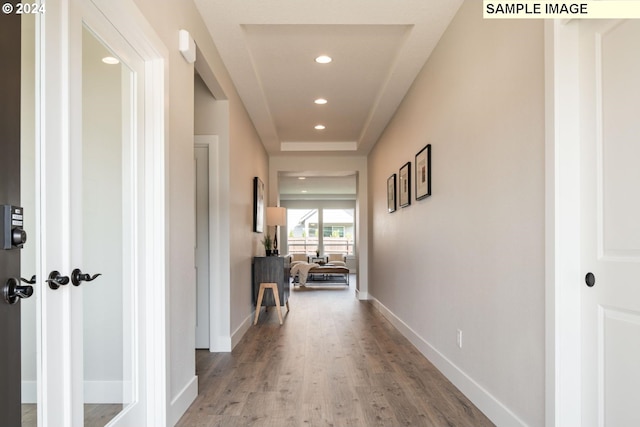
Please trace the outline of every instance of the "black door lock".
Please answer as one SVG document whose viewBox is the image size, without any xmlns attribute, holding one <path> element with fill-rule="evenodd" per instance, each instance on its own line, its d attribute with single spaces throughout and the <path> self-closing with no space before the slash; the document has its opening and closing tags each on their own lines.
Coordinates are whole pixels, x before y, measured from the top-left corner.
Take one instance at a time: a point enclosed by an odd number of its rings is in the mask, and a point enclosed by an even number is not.
<svg viewBox="0 0 640 427">
<path fill-rule="evenodd" d="M 62 276 L 58 271 L 54 270 L 55 271 L 50 272 L 48 279 L 46 281 L 51 289 L 54 290 L 58 289 L 61 285 L 66 285 L 68 284 L 70 280 L 68 276 Z"/>
<path fill-rule="evenodd" d="M 23 208 L 10 205 L 1 205 L 0 214 L 0 220 L 1 224 L 0 231 L 0 244 L 3 249 L 8 250 L 18 248 L 22 248 L 27 239 L 27 235 L 23 228 L 24 222 L 24 217 Z"/>
<path fill-rule="evenodd" d="M 99 273 L 92 275 L 83 273 L 80 269 L 77 268 L 72 271 L 71 280 L 71 281 L 74 286 L 79 286 L 83 281 L 90 282 L 96 279 L 97 277 L 102 275 L 103 274 Z"/>
<path fill-rule="evenodd" d="M 5 302 L 9 304 L 15 304 L 20 299 L 32 297 L 34 290 L 31 285 L 22 285 L 18 279 L 13 278 L 9 278 L 2 287 L 1 295 Z"/>
</svg>

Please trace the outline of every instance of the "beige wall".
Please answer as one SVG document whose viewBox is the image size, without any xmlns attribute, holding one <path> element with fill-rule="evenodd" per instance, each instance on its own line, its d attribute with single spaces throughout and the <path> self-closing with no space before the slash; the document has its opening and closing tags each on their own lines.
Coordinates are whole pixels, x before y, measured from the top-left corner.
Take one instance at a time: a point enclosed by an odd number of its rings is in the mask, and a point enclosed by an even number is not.
<svg viewBox="0 0 640 427">
<path fill-rule="evenodd" d="M 544 136 L 543 21 L 534 20 L 482 20 L 481 2 L 466 0 L 369 158 L 370 220 L 371 224 L 369 292 L 384 313 L 395 320 L 426 354 L 498 424 L 509 425 L 520 422 L 530 425 L 544 425 Z M 416 202 L 412 193 L 412 205 L 389 215 L 386 208 L 386 179 L 407 161 L 414 161 L 415 154 L 427 143 L 432 144 L 432 197 Z M 456 346 L 456 330 L 463 331 L 463 348 Z"/>
<path fill-rule="evenodd" d="M 251 313 L 250 282 L 253 242 L 260 238 L 251 232 L 252 176 L 259 176 L 267 183 L 267 156 L 241 103 L 204 24 L 191 0 L 172 1 L 134 0 L 169 51 L 168 75 L 169 99 L 168 141 L 169 209 L 169 281 L 168 285 L 169 335 L 168 339 L 169 365 L 169 421 L 180 415 L 180 406 L 185 394 L 192 393 L 195 376 L 195 331 L 194 202 L 193 142 L 194 128 L 194 66 L 184 60 L 178 50 L 178 30 L 185 29 L 191 33 L 227 98 L 229 115 L 229 136 L 227 140 L 229 163 L 234 165 L 229 174 L 230 262 L 231 292 L 231 327 L 232 333 Z"/>
<path fill-rule="evenodd" d="M 538 21 L 483 21 L 480 2 L 466 1 L 365 165 L 360 167 L 359 201 L 360 273 L 369 293 L 465 377 L 516 418 L 530 425 L 543 425 L 544 413 L 544 285 L 543 55 L 542 23 Z M 251 232 L 252 177 L 260 175 L 269 190 L 269 201 L 274 202 L 272 178 L 286 168 L 276 159 L 269 160 L 192 1 L 135 0 L 169 50 L 169 249 L 169 374 L 170 402 L 178 398 L 194 379 L 195 278 L 193 252 L 193 160 L 194 100 L 193 65 L 187 64 L 177 50 L 178 29 L 188 29 L 202 50 L 228 100 L 229 195 L 231 334 L 243 326 L 250 314 L 250 264 L 261 236 Z M 433 145 L 433 196 L 390 215 L 386 211 L 386 179 L 428 142 Z M 456 348 L 456 328 L 463 331 L 463 349 Z"/>
</svg>

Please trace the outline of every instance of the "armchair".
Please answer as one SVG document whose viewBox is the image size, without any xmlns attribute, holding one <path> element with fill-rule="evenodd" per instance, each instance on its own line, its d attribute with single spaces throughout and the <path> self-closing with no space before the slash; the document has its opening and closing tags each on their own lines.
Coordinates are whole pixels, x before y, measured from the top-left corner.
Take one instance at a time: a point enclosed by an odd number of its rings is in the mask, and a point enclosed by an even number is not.
<svg viewBox="0 0 640 427">
<path fill-rule="evenodd" d="M 327 254 L 328 259 L 328 263 L 338 266 L 346 266 L 346 254 L 336 253 L 329 253 L 331 254 Z"/>
<path fill-rule="evenodd" d="M 292 253 L 294 254 L 288 254 L 287 256 L 289 259 L 289 261 L 292 268 L 295 264 L 302 262 L 306 263 L 309 262 L 309 258 L 307 254 L 297 253 Z"/>
</svg>

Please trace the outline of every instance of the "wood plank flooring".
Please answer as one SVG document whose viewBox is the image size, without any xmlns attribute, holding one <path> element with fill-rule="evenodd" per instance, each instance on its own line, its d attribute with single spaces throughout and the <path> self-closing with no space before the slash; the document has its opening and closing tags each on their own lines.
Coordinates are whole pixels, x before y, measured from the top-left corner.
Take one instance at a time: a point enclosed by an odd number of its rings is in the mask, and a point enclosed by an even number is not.
<svg viewBox="0 0 640 427">
<path fill-rule="evenodd" d="M 197 374 L 199 378 L 199 396 L 177 425 L 183 427 L 277 427 L 324 426 L 347 427 L 434 426 L 477 427 L 494 425 L 427 360 L 369 303 L 356 300 L 353 295 L 353 275 L 350 289 L 343 286 L 309 287 L 292 290 L 290 302 L 291 310 L 285 317 L 284 325 L 280 326 L 274 309 L 261 313 L 258 323 L 249 330 L 232 353 L 210 353 L 204 349 L 196 352 Z"/>
</svg>

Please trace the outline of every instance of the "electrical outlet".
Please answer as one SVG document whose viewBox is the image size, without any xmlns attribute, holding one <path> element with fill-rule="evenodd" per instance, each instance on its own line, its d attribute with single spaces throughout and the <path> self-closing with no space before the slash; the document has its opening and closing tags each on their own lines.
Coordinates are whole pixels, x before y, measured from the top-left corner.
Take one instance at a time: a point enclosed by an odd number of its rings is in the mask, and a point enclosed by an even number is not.
<svg viewBox="0 0 640 427">
<path fill-rule="evenodd" d="M 459 329 L 457 329 L 457 341 L 456 341 L 459 348 L 462 348 L 462 331 Z"/>
</svg>

